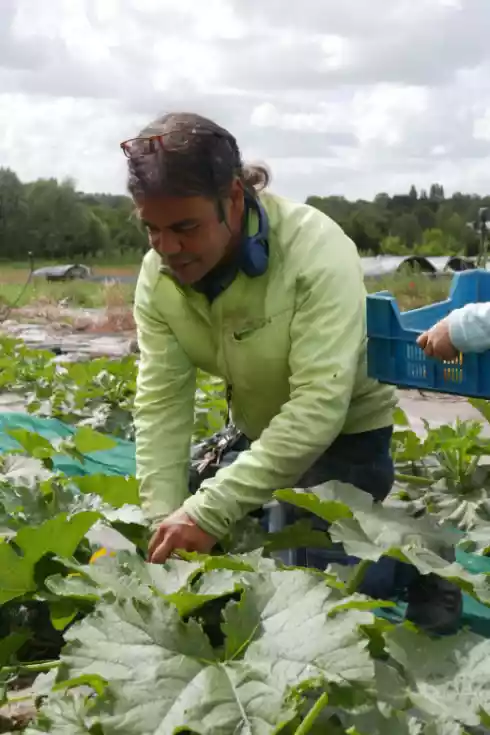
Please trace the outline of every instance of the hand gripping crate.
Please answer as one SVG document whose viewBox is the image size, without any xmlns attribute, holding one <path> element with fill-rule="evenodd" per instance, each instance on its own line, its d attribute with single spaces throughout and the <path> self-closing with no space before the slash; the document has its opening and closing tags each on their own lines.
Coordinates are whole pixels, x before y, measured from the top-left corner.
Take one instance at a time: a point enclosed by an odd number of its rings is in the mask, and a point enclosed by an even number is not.
<svg viewBox="0 0 490 735">
<path fill-rule="evenodd" d="M 443 362 L 426 356 L 416 343 L 417 337 L 451 312 L 470 303 L 490 301 L 490 273 L 482 269 L 454 274 L 449 298 L 445 301 L 402 313 L 399 309 L 395 298 L 387 291 L 369 295 L 367 301 L 368 361 L 368 375 L 382 382 L 408 388 L 415 388 L 472 397 L 490 398 L 490 351 L 480 354 L 466 354 L 458 356 L 455 360 Z"/>
</svg>

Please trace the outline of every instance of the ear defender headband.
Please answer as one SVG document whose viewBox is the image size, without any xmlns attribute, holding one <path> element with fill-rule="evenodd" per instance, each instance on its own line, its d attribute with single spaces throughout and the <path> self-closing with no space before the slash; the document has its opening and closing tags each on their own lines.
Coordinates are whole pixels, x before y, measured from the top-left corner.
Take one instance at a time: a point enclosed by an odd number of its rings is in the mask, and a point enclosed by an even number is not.
<svg viewBox="0 0 490 735">
<path fill-rule="evenodd" d="M 250 195 L 246 195 L 245 199 L 247 215 L 251 208 L 256 211 L 258 222 L 258 228 L 256 234 L 253 235 L 243 234 L 240 250 L 239 266 L 243 273 L 251 278 L 257 277 L 263 275 L 267 270 L 269 258 L 269 244 L 268 240 L 269 226 L 267 214 L 259 201 Z"/>
<path fill-rule="evenodd" d="M 263 275 L 267 270 L 269 258 L 269 246 L 268 239 L 269 229 L 268 216 L 260 201 L 244 189 L 245 203 L 245 227 L 247 226 L 249 211 L 254 210 L 257 216 L 258 224 L 257 232 L 252 236 L 245 231 L 242 236 L 238 261 L 238 267 L 245 275 L 251 278 Z M 223 136 L 231 149 L 236 158 L 237 169 L 241 166 L 240 153 L 235 138 L 226 132 Z M 222 201 L 218 200 L 219 217 L 225 222 L 225 216 Z M 210 167 L 213 180 L 217 179 L 214 167 L 214 158 L 210 155 Z"/>
</svg>

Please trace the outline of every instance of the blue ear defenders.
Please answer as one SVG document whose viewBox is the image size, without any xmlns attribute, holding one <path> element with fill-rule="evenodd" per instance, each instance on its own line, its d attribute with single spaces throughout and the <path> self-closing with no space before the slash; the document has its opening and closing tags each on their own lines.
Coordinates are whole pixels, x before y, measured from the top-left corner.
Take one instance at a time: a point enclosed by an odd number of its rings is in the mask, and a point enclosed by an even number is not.
<svg viewBox="0 0 490 735">
<path fill-rule="evenodd" d="M 258 221 L 258 226 L 257 233 L 253 235 L 244 234 L 240 247 L 239 266 L 243 273 L 251 278 L 261 276 L 267 271 L 269 256 L 269 247 L 268 238 L 269 226 L 267 214 L 259 201 L 250 196 L 246 196 L 245 202 L 247 216 L 250 209 L 254 209 L 257 215 Z"/>
</svg>

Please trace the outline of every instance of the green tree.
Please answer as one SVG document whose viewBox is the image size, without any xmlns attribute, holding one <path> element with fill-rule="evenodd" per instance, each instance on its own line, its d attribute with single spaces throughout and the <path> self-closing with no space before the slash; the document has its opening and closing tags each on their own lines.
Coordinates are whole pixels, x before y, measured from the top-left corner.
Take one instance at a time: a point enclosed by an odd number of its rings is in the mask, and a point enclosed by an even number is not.
<svg viewBox="0 0 490 735">
<path fill-rule="evenodd" d="M 379 253 L 381 242 L 388 233 L 387 221 L 385 216 L 368 205 L 365 205 L 360 208 L 352 212 L 346 223 L 344 228 L 347 233 L 355 243 L 360 251 L 366 253 Z"/>
<path fill-rule="evenodd" d="M 93 211 L 89 213 L 84 251 L 78 254 L 82 256 L 85 255 L 95 257 L 98 255 L 102 255 L 109 257 L 111 253 L 111 240 L 108 227 Z"/>
<path fill-rule="evenodd" d="M 436 217 L 433 211 L 426 205 L 420 199 L 420 203 L 416 210 L 416 214 L 420 227 L 422 231 L 434 228 L 436 224 Z"/>
<path fill-rule="evenodd" d="M 437 228 L 433 228 L 424 232 L 422 236 L 422 241 L 417 245 L 416 250 L 417 254 L 429 256 L 440 256 L 449 254 L 448 247 L 448 236 L 441 230 Z"/>
<path fill-rule="evenodd" d="M 413 184 L 410 189 L 409 196 L 412 202 L 416 202 L 418 199 L 418 195 L 416 187 Z"/>
<path fill-rule="evenodd" d="M 52 179 L 23 184 L 12 170 L 0 169 L 0 259 L 25 259 L 29 250 L 34 251 L 37 258 L 70 261 L 101 256 L 107 259 L 139 258 L 148 246 L 147 236 L 134 212 L 134 205 L 129 196 L 79 192 L 73 179 L 66 179 L 60 183 Z M 435 183 L 430 186 L 429 196 L 425 189 L 412 186 L 407 194 L 378 193 L 372 201 L 361 200 L 353 201 L 338 195 L 324 197 L 311 195 L 306 202 L 335 220 L 355 242 L 360 252 L 399 254 L 410 253 L 443 254 L 458 253 L 475 254 L 478 250 L 478 232 L 474 227 L 480 207 L 490 206 L 490 198 L 458 192 L 446 199 L 442 184 Z"/>
<path fill-rule="evenodd" d="M 30 241 L 32 249 L 37 257 L 45 257 L 55 259 L 74 260 L 76 256 L 87 253 L 88 242 L 91 220 L 89 211 L 79 200 L 70 182 L 65 182 L 60 185 L 55 179 L 37 181 L 27 186 L 28 220 Z"/>
<path fill-rule="evenodd" d="M 443 202 L 445 198 L 444 189 L 442 185 L 436 183 L 431 185 L 429 195 L 429 201 L 437 203 Z"/>
<path fill-rule="evenodd" d="M 29 249 L 26 224 L 27 205 L 23 186 L 15 173 L 9 169 L 0 169 L 0 258 L 11 259 L 23 259 Z"/>
<path fill-rule="evenodd" d="M 400 238 L 406 245 L 410 249 L 412 249 L 417 241 L 419 241 L 422 235 L 422 231 L 417 218 L 414 213 L 406 213 L 395 219 L 392 225 L 390 234 Z"/>
<path fill-rule="evenodd" d="M 388 237 L 384 238 L 381 244 L 381 253 L 385 255 L 402 255 L 409 254 L 410 252 L 405 244 L 400 237 L 396 236 L 389 235 Z"/>
</svg>

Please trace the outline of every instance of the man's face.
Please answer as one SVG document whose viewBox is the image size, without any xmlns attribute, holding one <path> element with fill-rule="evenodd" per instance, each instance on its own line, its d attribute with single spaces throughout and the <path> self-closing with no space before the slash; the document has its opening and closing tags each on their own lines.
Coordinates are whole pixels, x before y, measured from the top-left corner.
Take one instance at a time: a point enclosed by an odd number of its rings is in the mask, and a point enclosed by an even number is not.
<svg viewBox="0 0 490 735">
<path fill-rule="evenodd" d="M 229 198 L 223 201 L 226 222 L 220 220 L 216 201 L 202 197 L 174 197 L 158 196 L 141 198 L 137 203 L 140 218 L 143 224 L 147 227 L 151 246 L 157 251 L 178 281 L 186 286 L 199 281 L 226 257 L 230 254 L 233 245 L 240 233 L 243 210 L 243 192 L 238 181 L 233 186 Z"/>
</svg>

